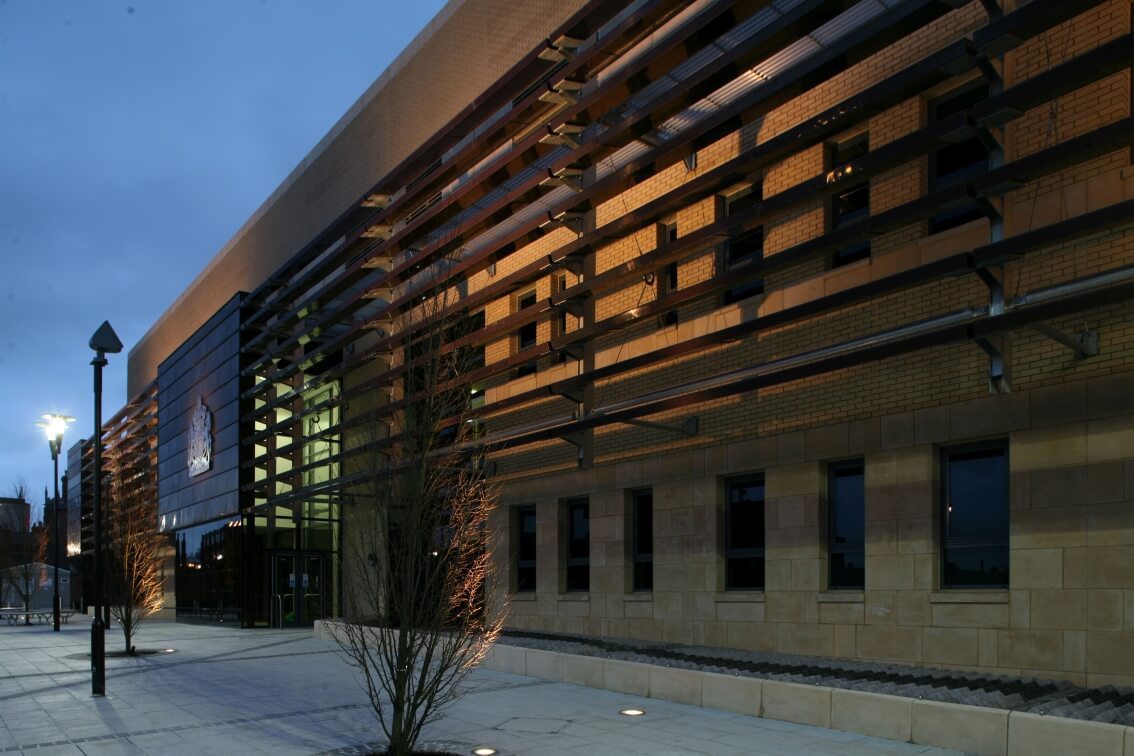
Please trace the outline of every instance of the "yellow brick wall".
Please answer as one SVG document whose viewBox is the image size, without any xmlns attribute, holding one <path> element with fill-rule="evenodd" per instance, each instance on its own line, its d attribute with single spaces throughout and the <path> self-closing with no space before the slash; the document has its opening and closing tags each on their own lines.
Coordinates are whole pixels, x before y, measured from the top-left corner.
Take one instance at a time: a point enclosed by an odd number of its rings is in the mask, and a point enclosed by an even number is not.
<svg viewBox="0 0 1134 756">
<path fill-rule="evenodd" d="M 535 502 L 539 513 L 539 593 L 512 603 L 509 624 L 521 627 L 1052 676 L 1090 684 L 1134 684 L 1134 551 L 1134 410 L 1129 372 L 1134 361 L 1134 305 L 1120 303 L 1051 321 L 1065 333 L 1097 329 L 1101 354 L 1084 360 L 1034 331 L 1017 332 L 1007 341 L 1012 393 L 989 397 L 987 357 L 971 342 L 935 347 L 643 418 L 674 425 L 696 414 L 700 430 L 693 436 L 633 425 L 610 425 L 594 431 L 595 468 L 574 470 L 574 448 L 557 441 L 500 456 L 505 506 Z M 597 383 L 595 406 L 822 347 L 989 300 L 986 287 L 971 276 L 927 284 Z M 650 350 L 989 242 L 990 224 L 982 220 L 932 237 L 920 222 L 872 239 L 872 259 L 831 271 L 826 260 L 812 260 L 769 277 L 764 297 L 722 307 L 714 300 L 683 309 L 677 328 L 659 330 L 652 319 L 595 341 L 597 366 Z M 1011 474 L 1011 585 L 1006 591 L 952 592 L 938 590 L 939 447 L 985 438 L 1008 439 Z M 678 164 L 599 207 L 595 218 L 600 225 L 748 149 L 986 23 L 982 7 L 974 1 L 700 152 L 695 172 Z M 1129 154 L 1124 149 L 1026 185 L 1004 197 L 1005 233 L 1010 235 L 1134 197 Z M 856 598 L 825 590 L 825 463 L 853 456 L 866 460 L 868 585 Z M 720 514 L 723 480 L 753 470 L 766 474 L 767 589 L 757 595 L 724 593 L 721 589 Z M 1005 160 L 1012 160 L 1130 114 L 1130 79 L 1123 71 L 1027 113 L 1004 130 Z M 1134 261 L 1129 225 L 1057 245 L 1007 265 L 1008 297 Z M 1114 0 L 993 61 L 1010 86 L 1130 30 L 1129 2 Z M 559 594 L 559 514 L 564 497 L 590 495 L 592 589 L 585 597 Z M 626 593 L 626 493 L 641 485 L 654 488 L 655 589 L 647 596 Z M 927 190 L 927 161 L 922 157 L 871 179 L 870 202 L 874 214 L 907 202 Z M 826 203 L 816 200 L 773 218 L 766 226 L 766 256 L 824 233 Z M 958 79 L 869 118 L 872 150 L 924 127 L 927 99 L 958 84 Z M 767 198 L 824 171 L 822 147 L 816 145 L 768 168 L 762 179 Z M 651 227 L 601 247 L 595 254 L 599 272 L 656 248 L 656 230 Z M 639 280 L 595 302 L 599 320 L 653 299 L 657 291 Z M 681 286 L 720 272 L 721 252 L 713 246 L 690 256 L 680 267 Z M 681 235 L 715 220 L 716 208 L 710 197 L 676 213 Z M 519 412 L 506 415 L 508 422 L 538 418 Z"/>
</svg>

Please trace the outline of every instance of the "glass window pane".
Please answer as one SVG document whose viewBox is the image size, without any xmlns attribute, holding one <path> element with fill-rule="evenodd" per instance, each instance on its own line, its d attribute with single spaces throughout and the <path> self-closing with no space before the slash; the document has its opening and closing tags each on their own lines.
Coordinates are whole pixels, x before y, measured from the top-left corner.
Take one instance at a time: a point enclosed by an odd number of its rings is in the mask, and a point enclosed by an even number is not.
<svg viewBox="0 0 1134 756">
<path fill-rule="evenodd" d="M 763 548 L 764 542 L 764 487 L 762 482 L 736 483 L 731 486 L 727 517 L 729 522 L 727 547 L 731 549 Z"/>
<path fill-rule="evenodd" d="M 725 586 L 727 590 L 758 590 L 764 587 L 764 485 L 762 477 L 730 482 L 727 489 L 727 498 L 725 508 Z"/>
<path fill-rule="evenodd" d="M 566 552 L 566 591 L 589 591 L 589 503 L 587 499 L 576 499 L 566 502 L 567 547 Z"/>
<path fill-rule="evenodd" d="M 520 567 L 517 571 L 517 585 L 516 590 L 519 592 L 536 591 L 536 572 L 535 567 Z"/>
<path fill-rule="evenodd" d="M 832 543 L 862 546 L 864 539 L 864 481 L 862 467 L 858 467 L 834 471 L 832 475 L 831 499 L 832 511 Z"/>
<path fill-rule="evenodd" d="M 534 507 L 524 507 L 520 514 L 520 524 L 519 531 L 520 535 L 519 548 L 520 560 L 534 560 L 536 556 L 536 519 Z"/>
<path fill-rule="evenodd" d="M 974 447 L 946 450 L 942 453 L 942 586 L 947 587 L 999 587 L 1008 585 L 1008 541 L 1009 535 L 1008 502 L 1009 497 L 1007 447 L 1003 441 Z"/>
<path fill-rule="evenodd" d="M 947 586 L 984 587 L 1002 587 L 1008 585 L 1008 548 L 1006 544 L 1001 546 L 954 546 L 947 549 L 945 557 L 943 583 Z"/>
<path fill-rule="evenodd" d="M 589 591 L 589 568 L 585 565 L 574 565 L 567 568 L 567 582 L 566 587 L 567 591 Z"/>
<path fill-rule="evenodd" d="M 726 586 L 731 590 L 759 590 L 764 588 L 764 557 L 749 557 L 747 558 L 735 558 L 727 560 Z"/>
<path fill-rule="evenodd" d="M 836 214 L 835 227 L 838 228 L 842 222 L 848 222 L 864 215 L 868 209 L 869 197 L 869 187 L 865 183 L 854 186 L 835 197 L 835 210 Z"/>
<path fill-rule="evenodd" d="M 635 563 L 633 567 L 633 586 L 635 591 L 650 591 L 653 587 L 653 563 L 649 561 Z"/>
<path fill-rule="evenodd" d="M 533 505 L 516 508 L 516 591 L 536 591 L 537 542 L 536 529 L 536 509 Z"/>
<path fill-rule="evenodd" d="M 946 536 L 951 543 L 962 540 L 982 542 L 1006 540 L 1008 535 L 1007 486 L 1007 461 L 1001 449 L 977 454 L 953 456 L 949 462 L 946 508 Z"/>
<path fill-rule="evenodd" d="M 860 550 L 840 553 L 831 553 L 830 558 L 831 569 L 830 584 L 832 588 L 864 588 L 864 553 Z"/>
<path fill-rule="evenodd" d="M 570 519 L 569 530 L 569 558 L 587 558 L 589 554 L 589 527 L 588 508 L 586 504 L 572 504 L 569 514 Z"/>
<path fill-rule="evenodd" d="M 638 495 L 635 501 L 634 522 L 634 550 L 636 555 L 651 555 L 653 550 L 652 515 L 652 494 L 647 492 Z"/>
<path fill-rule="evenodd" d="M 632 591 L 651 591 L 653 587 L 653 518 L 652 505 L 653 501 L 651 488 L 633 492 L 632 499 L 630 533 L 631 533 Z"/>
<path fill-rule="evenodd" d="M 831 465 L 828 478 L 829 564 L 829 587 L 837 589 L 864 588 L 864 555 L 865 505 L 863 467 L 860 461 Z"/>
<path fill-rule="evenodd" d="M 959 143 L 945 145 L 931 155 L 929 181 L 930 191 L 936 191 L 950 185 L 981 175 L 987 171 L 990 153 L 984 143 L 974 136 Z M 931 103 L 930 110 L 932 119 L 937 122 L 970 108 L 988 97 L 989 93 L 987 84 L 980 83 L 947 94 Z M 966 205 L 937 214 L 929 220 L 929 233 L 939 233 L 984 216 L 978 207 Z"/>
</svg>

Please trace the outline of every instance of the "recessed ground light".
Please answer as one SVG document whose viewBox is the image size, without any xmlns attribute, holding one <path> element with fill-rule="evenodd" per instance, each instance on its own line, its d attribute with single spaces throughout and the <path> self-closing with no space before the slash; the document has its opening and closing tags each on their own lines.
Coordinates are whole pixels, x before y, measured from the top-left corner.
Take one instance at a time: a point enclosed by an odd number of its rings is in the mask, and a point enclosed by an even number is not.
<svg viewBox="0 0 1134 756">
<path fill-rule="evenodd" d="M 497 752 L 496 750 L 490 747 L 483 746 L 475 748 L 472 752 L 475 756 L 494 756 Z"/>
<path fill-rule="evenodd" d="M 635 717 L 644 715 L 645 711 L 640 709 L 634 708 L 629 708 L 620 710 L 619 714 L 630 717 Z"/>
</svg>

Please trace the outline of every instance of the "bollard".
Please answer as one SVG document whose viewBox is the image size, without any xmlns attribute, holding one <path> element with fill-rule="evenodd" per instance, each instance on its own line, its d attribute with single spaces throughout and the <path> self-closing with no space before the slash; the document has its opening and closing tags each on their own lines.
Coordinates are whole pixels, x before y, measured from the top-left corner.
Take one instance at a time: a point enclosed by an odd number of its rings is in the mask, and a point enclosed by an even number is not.
<svg viewBox="0 0 1134 756">
<path fill-rule="evenodd" d="M 104 629 L 100 616 L 97 614 L 92 624 L 91 635 L 92 689 L 92 695 L 99 696 L 105 696 L 105 662 Z"/>
</svg>

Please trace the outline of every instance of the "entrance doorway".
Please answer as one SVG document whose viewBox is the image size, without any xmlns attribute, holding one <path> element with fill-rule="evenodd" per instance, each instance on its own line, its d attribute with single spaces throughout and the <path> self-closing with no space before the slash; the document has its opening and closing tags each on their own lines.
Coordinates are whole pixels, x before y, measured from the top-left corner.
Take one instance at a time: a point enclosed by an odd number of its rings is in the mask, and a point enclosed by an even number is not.
<svg viewBox="0 0 1134 756">
<path fill-rule="evenodd" d="M 272 557 L 272 587 L 271 626 L 276 627 L 295 627 L 310 626 L 317 620 L 323 619 L 325 615 L 326 597 L 324 588 L 326 555 L 321 552 L 275 552 Z"/>
</svg>

